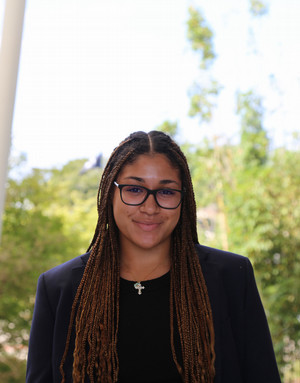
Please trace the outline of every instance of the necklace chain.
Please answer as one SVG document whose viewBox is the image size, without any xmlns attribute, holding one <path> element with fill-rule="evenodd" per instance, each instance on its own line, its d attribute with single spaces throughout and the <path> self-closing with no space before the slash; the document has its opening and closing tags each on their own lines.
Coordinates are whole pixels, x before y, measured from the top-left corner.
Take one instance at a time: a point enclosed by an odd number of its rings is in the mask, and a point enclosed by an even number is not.
<svg viewBox="0 0 300 383">
<path fill-rule="evenodd" d="M 145 289 L 145 286 L 142 285 L 141 282 L 143 280 L 145 281 L 157 268 L 163 264 L 164 263 L 159 263 L 151 272 L 146 275 L 143 279 L 138 280 L 135 278 L 134 278 L 136 282 L 134 282 L 134 287 L 137 291 L 138 289 L 138 295 L 140 295 L 142 294 L 142 290 Z"/>
</svg>

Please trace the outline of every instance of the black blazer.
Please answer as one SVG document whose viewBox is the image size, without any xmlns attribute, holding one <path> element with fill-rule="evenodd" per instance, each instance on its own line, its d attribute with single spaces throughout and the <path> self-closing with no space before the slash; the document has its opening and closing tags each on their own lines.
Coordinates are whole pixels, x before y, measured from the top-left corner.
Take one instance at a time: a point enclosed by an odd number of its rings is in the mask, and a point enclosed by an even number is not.
<svg viewBox="0 0 300 383">
<path fill-rule="evenodd" d="M 212 308 L 215 332 L 216 372 L 215 383 L 279 383 L 280 381 L 269 330 L 266 318 L 256 285 L 251 264 L 248 259 L 239 255 L 210 248 L 200 245 L 196 245 L 202 269 L 206 282 Z M 64 350 L 72 303 L 89 255 L 85 254 L 43 273 L 39 278 L 35 306 L 30 336 L 26 383 L 61 383 L 59 367 Z M 65 364 L 66 378 L 67 383 L 72 382 L 72 350 L 68 356 Z M 74 336 L 72 337 L 70 350 L 74 348 Z"/>
</svg>

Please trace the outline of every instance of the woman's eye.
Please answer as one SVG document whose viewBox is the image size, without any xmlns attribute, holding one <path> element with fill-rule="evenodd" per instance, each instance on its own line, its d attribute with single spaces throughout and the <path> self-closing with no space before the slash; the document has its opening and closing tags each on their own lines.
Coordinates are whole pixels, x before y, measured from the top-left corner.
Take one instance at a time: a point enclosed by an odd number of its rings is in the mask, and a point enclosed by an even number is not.
<svg viewBox="0 0 300 383">
<path fill-rule="evenodd" d="M 129 186 L 125 188 L 125 191 L 128 193 L 138 194 L 143 192 L 143 189 L 139 187 L 135 186 Z"/>
<path fill-rule="evenodd" d="M 170 196 L 172 196 L 176 193 L 172 190 L 168 189 L 161 189 L 159 192 L 160 195 L 165 197 Z"/>
</svg>

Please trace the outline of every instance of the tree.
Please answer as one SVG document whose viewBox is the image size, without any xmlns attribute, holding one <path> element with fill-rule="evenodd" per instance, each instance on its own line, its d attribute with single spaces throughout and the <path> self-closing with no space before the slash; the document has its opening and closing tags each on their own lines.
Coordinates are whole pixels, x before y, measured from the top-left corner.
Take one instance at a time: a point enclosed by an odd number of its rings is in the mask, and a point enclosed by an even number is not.
<svg viewBox="0 0 300 383">
<path fill-rule="evenodd" d="M 257 97 L 252 90 L 244 93 L 237 92 L 237 113 L 240 117 L 241 123 L 241 137 L 242 159 L 245 168 L 255 165 L 261 166 L 266 162 L 268 154 L 269 142 L 266 132 L 262 124 L 264 112 L 261 99 L 258 95 Z"/>
<path fill-rule="evenodd" d="M 212 111 L 215 106 L 215 99 L 221 88 L 219 84 L 216 80 L 212 79 L 207 76 L 207 71 L 212 65 L 216 56 L 213 47 L 213 33 L 200 10 L 192 7 L 189 7 L 189 18 L 187 22 L 187 37 L 191 44 L 192 49 L 196 52 L 200 60 L 200 79 L 194 83 L 189 92 L 191 103 L 189 113 L 189 115 L 193 117 L 197 116 L 201 122 L 207 122 L 211 120 L 212 116 Z"/>
<path fill-rule="evenodd" d="M 189 19 L 187 23 L 188 28 L 187 33 L 187 37 L 189 41 L 190 39 L 192 49 L 197 52 L 200 56 L 200 69 L 207 69 L 213 62 L 215 58 L 215 53 L 213 49 L 213 33 L 201 12 L 195 8 L 191 7 L 189 9 Z"/>
<path fill-rule="evenodd" d="M 178 131 L 178 123 L 176 122 L 173 123 L 169 121 L 165 121 L 155 129 L 159 130 L 157 131 L 161 131 L 167 134 L 174 139 L 175 139 L 176 135 L 177 137 Z"/>
<path fill-rule="evenodd" d="M 276 352 L 276 356 L 282 373 L 287 369 L 292 367 L 296 360 L 300 346 L 297 342 L 300 338 L 299 306 L 300 302 L 300 228 L 300 210 L 298 202 L 300 195 L 300 152 L 291 152 L 286 149 L 276 149 L 270 156 L 268 163 L 263 167 L 253 167 L 243 171 L 239 174 L 236 187 L 232 192 L 228 205 L 229 212 L 230 240 L 231 247 L 250 258 L 255 268 L 257 279 L 267 314 Z"/>
<path fill-rule="evenodd" d="M 266 3 L 262 1 L 256 0 L 250 0 L 250 12 L 253 17 L 262 16 L 268 13 L 268 7 Z"/>
<path fill-rule="evenodd" d="M 226 241 L 230 250 L 250 258 L 254 267 L 257 281 L 267 315 L 275 348 L 276 356 L 282 375 L 292 374 L 300 354 L 300 323 L 299 318 L 300 296 L 300 210 L 300 152 L 282 148 L 271 151 L 263 128 L 263 109 L 257 107 L 258 103 L 251 103 L 247 97 L 243 105 L 241 121 L 241 144 L 235 145 L 207 140 L 200 144 L 186 144 L 184 147 L 190 166 L 198 209 L 199 227 L 199 240 L 211 246 L 225 248 Z"/>
<path fill-rule="evenodd" d="M 24 382 L 24 368 L 22 360 L 26 351 L 33 309 L 37 279 L 39 274 L 84 252 L 88 246 L 93 234 L 97 215 L 96 200 L 99 177 L 99 171 L 93 170 L 83 175 L 79 174 L 85 160 L 77 160 L 69 163 L 59 170 L 55 169 L 49 170 L 33 169 L 31 173 L 21 178 L 9 177 L 5 210 L 3 218 L 3 229 L 0 253 L 1 268 L 0 273 L 0 334 L 2 340 L 0 344 L 0 381 Z M 12 355 L 7 354 L 8 349 L 13 351 Z M 13 368 L 18 365 L 18 369 Z"/>
</svg>

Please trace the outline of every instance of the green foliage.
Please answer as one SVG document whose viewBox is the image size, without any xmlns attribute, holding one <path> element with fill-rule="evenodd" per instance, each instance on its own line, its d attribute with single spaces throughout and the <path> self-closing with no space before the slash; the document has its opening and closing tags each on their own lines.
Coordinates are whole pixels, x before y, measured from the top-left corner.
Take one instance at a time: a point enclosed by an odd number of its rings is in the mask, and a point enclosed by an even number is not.
<svg viewBox="0 0 300 383">
<path fill-rule="evenodd" d="M 212 80 L 208 87 L 203 87 L 196 83 L 194 85 L 190 90 L 189 93 L 191 100 L 189 115 L 190 117 L 198 116 L 201 122 L 209 122 L 212 117 L 212 112 L 216 104 L 215 99 L 219 92 L 221 87 L 216 80 Z"/>
<path fill-rule="evenodd" d="M 10 356 L 5 353 L 1 352 L 0 357 L 0 381 L 4 383 L 24 383 L 24 379 L 26 372 L 26 361 L 23 359 L 17 359 L 14 357 Z"/>
<path fill-rule="evenodd" d="M 191 44 L 193 50 L 200 54 L 200 67 L 203 69 L 207 69 L 215 59 L 215 54 L 213 48 L 213 33 L 200 11 L 190 6 L 189 11 L 189 19 L 187 23 L 188 28 L 187 33 L 188 40 L 190 40 Z"/>
<path fill-rule="evenodd" d="M 300 358 L 300 234 L 300 214 L 299 210 L 300 192 L 300 151 L 296 150 L 279 149 L 271 152 L 269 139 L 263 125 L 264 111 L 262 100 L 254 91 L 237 92 L 237 113 L 240 118 L 240 145 L 231 145 L 216 137 L 199 145 L 184 144 L 184 149 L 190 165 L 198 208 L 199 236 L 200 241 L 211 246 L 219 247 L 248 256 L 254 265 L 256 276 L 268 318 L 277 358 L 281 373 L 289 383 L 300 376 L 296 366 Z M 188 37 L 192 48 L 200 57 L 200 72 L 201 80 L 196 81 L 189 94 L 191 102 L 189 115 L 198 117 L 200 124 L 211 120 L 217 97 L 221 88 L 217 81 L 212 80 L 209 71 L 216 56 L 213 50 L 213 34 L 200 11 L 191 7 L 188 25 Z M 250 0 L 250 13 L 255 17 L 264 15 L 269 11 L 265 1 Z"/>
<path fill-rule="evenodd" d="M 199 230 L 199 239 L 206 244 L 242 254 L 250 258 L 254 266 L 259 287 L 268 318 L 277 359 L 282 375 L 296 376 L 295 370 L 300 353 L 300 318 L 299 314 L 300 298 L 300 152 L 283 148 L 270 151 L 269 141 L 263 126 L 264 111 L 260 98 L 251 91 L 237 94 L 237 112 L 241 118 L 240 145 L 233 145 L 216 138 L 204 141 L 201 145 L 184 145 L 192 174 L 198 210 Z"/>
<path fill-rule="evenodd" d="M 221 88 L 220 84 L 215 80 L 209 78 L 204 72 L 208 70 L 212 65 L 216 57 L 213 46 L 213 33 L 203 16 L 200 10 L 190 7 L 189 10 L 189 18 L 187 22 L 187 36 L 192 48 L 197 54 L 200 60 L 200 69 L 203 74 L 201 80 L 196 81 L 189 92 L 191 103 L 189 113 L 192 117 L 197 116 L 201 122 L 209 122 L 212 117 L 212 112 L 215 105 L 215 100 Z"/>
<path fill-rule="evenodd" d="M 226 144 L 222 144 L 220 139 L 215 138 L 211 141 L 206 140 L 200 145 L 185 145 L 183 148 L 188 160 L 195 190 L 195 197 L 198 208 L 199 235 L 200 241 L 212 246 L 220 247 L 228 251 L 228 230 L 226 200 L 226 190 L 232 188 L 234 181 L 232 177 L 233 158 L 233 148 Z"/>
<path fill-rule="evenodd" d="M 247 167 L 241 160 L 250 147 L 242 144 L 236 146 L 216 140 L 204 142 L 200 145 L 185 145 L 184 149 L 190 164 L 198 209 L 199 229 L 199 238 L 202 243 L 242 254 L 250 258 L 254 266 L 256 277 L 268 318 L 278 363 L 282 373 L 286 371 L 292 374 L 300 354 L 300 318 L 299 314 L 300 298 L 300 152 L 281 148 L 268 153 L 266 161 L 262 164 L 257 162 Z"/>
<path fill-rule="evenodd" d="M 267 160 L 269 141 L 266 132 L 263 127 L 263 110 L 262 101 L 259 96 L 255 95 L 253 91 L 249 91 L 245 93 L 237 92 L 237 112 L 241 120 L 241 145 L 243 149 L 243 153 L 242 160 L 246 168 L 253 165 L 263 165 Z"/>
<path fill-rule="evenodd" d="M 18 364 L 17 349 L 21 347 L 26 347 L 29 336 L 37 279 L 39 274 L 84 252 L 88 246 L 93 234 L 97 216 L 96 199 L 99 180 L 99 171 L 93 170 L 83 175 L 79 174 L 84 162 L 82 159 L 68 163 L 60 170 L 56 169 L 48 170 L 34 169 L 30 174 L 20 178 L 9 178 L 7 191 L 5 211 L 3 217 L 3 228 L 0 255 L 1 268 L 0 273 L 0 334 L 1 338 L 0 349 L 0 381 L 17 382 L 16 372 L 13 368 L 13 358 Z M 14 351 L 12 356 L 6 355 L 4 345 Z M 18 175 L 18 170 L 14 168 L 13 173 Z"/>
<path fill-rule="evenodd" d="M 229 223 L 231 231 L 230 239 L 232 246 L 236 251 L 246 255 L 252 260 L 257 274 L 257 278 L 268 316 L 278 362 L 282 370 L 288 364 L 294 364 L 297 347 L 299 352 L 299 346 L 296 341 L 300 339 L 300 320 L 299 315 L 300 295 L 300 208 L 298 203 L 300 196 L 300 154 L 282 149 L 274 151 L 270 157 L 269 162 L 264 166 L 240 171 L 237 175 L 237 187 L 233 191 L 228 201 L 229 211 Z M 295 344 L 295 349 L 291 348 L 290 344 Z"/>
<path fill-rule="evenodd" d="M 161 131 L 167 134 L 173 138 L 174 140 L 178 132 L 178 123 L 176 122 L 173 123 L 169 121 L 165 121 L 155 129 L 159 130 L 157 131 Z"/>
<path fill-rule="evenodd" d="M 268 8 L 267 4 L 263 1 L 255 0 L 250 0 L 250 11 L 251 15 L 256 17 L 266 15 L 268 12 Z"/>
</svg>

